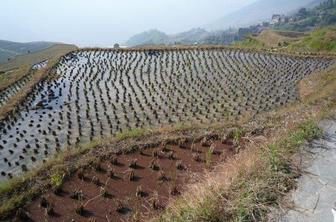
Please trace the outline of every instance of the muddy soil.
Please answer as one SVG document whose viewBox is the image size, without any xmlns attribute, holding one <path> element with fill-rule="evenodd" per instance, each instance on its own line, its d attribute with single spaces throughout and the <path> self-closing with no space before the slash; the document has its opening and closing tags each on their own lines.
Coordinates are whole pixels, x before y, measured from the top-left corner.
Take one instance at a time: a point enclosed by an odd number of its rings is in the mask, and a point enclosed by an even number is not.
<svg viewBox="0 0 336 222">
<path fill-rule="evenodd" d="M 181 143 L 177 145 L 170 145 L 162 144 L 158 147 L 132 153 L 112 156 L 107 160 L 102 161 L 87 169 L 82 169 L 65 182 L 61 191 L 56 194 L 50 191 L 40 198 L 36 200 L 24 209 L 29 214 L 32 221 L 133 221 L 145 221 L 163 211 L 171 199 L 177 197 L 187 189 L 187 185 L 198 181 L 205 176 L 207 171 L 213 170 L 215 165 L 234 155 L 236 149 L 232 141 L 217 141 L 203 141 L 196 143 Z"/>
</svg>

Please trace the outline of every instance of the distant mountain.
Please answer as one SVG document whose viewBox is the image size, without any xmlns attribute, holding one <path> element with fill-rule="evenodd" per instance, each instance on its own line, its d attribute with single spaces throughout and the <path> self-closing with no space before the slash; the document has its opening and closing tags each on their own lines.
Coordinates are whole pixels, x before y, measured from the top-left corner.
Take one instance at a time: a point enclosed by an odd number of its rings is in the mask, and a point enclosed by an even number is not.
<svg viewBox="0 0 336 222">
<path fill-rule="evenodd" d="M 162 32 L 158 30 L 154 29 L 135 35 L 129 39 L 126 43 L 127 46 L 131 46 L 150 45 L 155 45 L 164 44 L 168 41 L 169 37 L 168 35 L 163 32 Z"/>
<path fill-rule="evenodd" d="M 228 45 L 233 42 L 241 40 L 245 35 L 233 29 L 228 29 L 224 31 L 213 31 L 209 32 L 204 29 L 200 28 L 196 28 L 188 31 L 172 35 L 168 35 L 160 31 L 155 30 L 151 30 L 134 36 L 129 39 L 125 44 L 126 46 L 131 47 L 151 45 Z M 254 26 L 249 28 L 248 29 L 247 33 L 259 33 L 259 27 Z"/>
<path fill-rule="evenodd" d="M 23 43 L 0 40 L 0 64 L 12 59 L 19 55 L 27 54 L 39 51 L 55 45 L 55 43 L 47 42 L 35 42 Z"/>
<path fill-rule="evenodd" d="M 130 38 L 124 45 L 131 47 L 149 45 L 166 45 L 183 44 L 187 45 L 196 44 L 229 44 L 240 39 L 240 35 L 237 36 L 236 34 L 231 32 L 231 28 L 238 30 L 238 28 L 245 27 L 252 25 L 259 24 L 257 23 L 270 20 L 273 14 L 286 14 L 294 13 L 299 9 L 303 7 L 312 8 L 327 0 L 260 0 L 237 11 L 218 20 L 217 21 L 202 28 L 197 28 L 184 32 L 172 35 L 168 35 L 161 31 L 154 29 L 136 35 Z"/>
<path fill-rule="evenodd" d="M 275 29 L 287 30 L 305 32 L 313 30 L 313 29 L 336 25 L 336 0 L 330 0 L 325 3 L 311 9 L 305 9 L 307 10 L 302 9 L 291 15 L 289 21 L 285 22 L 276 23 L 274 26 Z"/>
<path fill-rule="evenodd" d="M 193 44 L 199 42 L 203 39 L 207 37 L 210 34 L 205 29 L 197 28 L 184 32 L 173 35 L 170 36 L 169 40 L 169 44 Z"/>
<path fill-rule="evenodd" d="M 231 27 L 237 28 L 240 27 L 244 27 L 261 22 L 269 20 L 273 14 L 287 14 L 295 11 L 302 7 L 306 7 L 308 8 L 316 6 L 325 0 L 260 0 L 256 2 L 239 10 L 216 21 L 210 24 L 203 27 L 208 30 L 224 30 Z"/>
<path fill-rule="evenodd" d="M 165 33 L 155 29 L 144 32 L 136 35 L 130 38 L 126 43 L 126 45 L 130 47 L 134 46 L 155 45 L 161 45 L 184 44 L 193 44 L 197 43 L 201 41 L 208 36 L 209 36 L 210 33 L 203 29 L 199 28 L 195 28 L 188 31 L 172 35 L 168 35 Z"/>
</svg>

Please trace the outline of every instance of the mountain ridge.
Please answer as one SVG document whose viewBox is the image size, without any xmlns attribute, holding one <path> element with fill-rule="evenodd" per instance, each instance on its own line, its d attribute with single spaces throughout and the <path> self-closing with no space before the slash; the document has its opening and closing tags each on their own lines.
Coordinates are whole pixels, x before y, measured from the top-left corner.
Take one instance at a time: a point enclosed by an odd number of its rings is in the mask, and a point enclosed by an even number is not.
<svg viewBox="0 0 336 222">
<path fill-rule="evenodd" d="M 132 36 L 125 44 L 128 47 L 151 45 L 163 45 L 182 44 L 186 45 L 201 44 L 226 44 L 239 39 L 240 35 L 233 35 L 231 31 L 251 25 L 257 25 L 259 22 L 270 21 L 273 14 L 290 14 L 294 13 L 303 7 L 310 8 L 318 5 L 326 0 L 260 0 L 220 19 L 208 26 L 207 27 L 193 28 L 187 31 L 175 34 L 169 35 L 157 29 L 152 29 Z M 219 38 L 222 41 L 218 41 Z"/>
<path fill-rule="evenodd" d="M 21 55 L 27 54 L 39 51 L 50 47 L 57 44 L 58 43 L 42 41 L 30 42 L 23 43 L 21 42 L 17 42 L 5 40 L 0 40 L 0 64 L 4 63 L 15 58 L 16 56 Z"/>
<path fill-rule="evenodd" d="M 234 28 L 243 27 L 265 21 L 271 19 L 272 14 L 287 14 L 296 10 L 300 8 L 305 7 L 310 8 L 316 6 L 326 0 L 260 0 L 256 2 L 240 9 L 213 22 L 202 27 L 209 31 L 220 30 L 230 28 Z"/>
</svg>

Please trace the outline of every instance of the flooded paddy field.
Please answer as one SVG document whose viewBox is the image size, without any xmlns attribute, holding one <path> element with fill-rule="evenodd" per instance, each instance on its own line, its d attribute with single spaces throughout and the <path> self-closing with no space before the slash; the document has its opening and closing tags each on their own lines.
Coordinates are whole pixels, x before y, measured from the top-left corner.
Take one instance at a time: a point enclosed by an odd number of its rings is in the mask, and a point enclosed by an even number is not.
<svg viewBox="0 0 336 222">
<path fill-rule="evenodd" d="M 231 116 L 257 113 L 273 109 L 298 100 L 297 82 L 314 72 L 326 69 L 336 61 L 328 58 L 305 58 L 228 49 L 188 49 L 190 50 L 142 51 L 126 51 L 84 50 L 69 54 L 61 59 L 55 70 L 57 78 L 40 82 L 24 103 L 20 105 L 19 112 L 0 122 L 0 181 L 30 169 L 66 147 L 89 142 L 97 137 L 109 136 L 128 129 L 163 125 L 180 122 L 219 121 Z"/>
</svg>

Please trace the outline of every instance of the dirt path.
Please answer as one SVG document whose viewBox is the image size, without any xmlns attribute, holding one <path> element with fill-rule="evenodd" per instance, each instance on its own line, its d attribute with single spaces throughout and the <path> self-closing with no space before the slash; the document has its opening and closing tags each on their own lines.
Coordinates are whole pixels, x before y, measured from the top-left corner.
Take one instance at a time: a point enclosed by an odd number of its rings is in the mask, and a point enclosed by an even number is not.
<svg viewBox="0 0 336 222">
<path fill-rule="evenodd" d="M 323 129 L 324 135 L 322 139 L 314 141 L 305 147 L 305 154 L 302 159 L 302 163 L 304 166 L 304 171 L 303 175 L 298 182 L 298 189 L 292 193 L 290 198 L 294 205 L 292 209 L 287 212 L 284 216 L 280 216 L 274 221 L 289 222 L 306 222 L 310 221 L 319 222 L 334 222 L 332 211 L 333 206 L 336 201 L 336 120 L 325 120 L 320 122 L 319 127 Z"/>
</svg>

